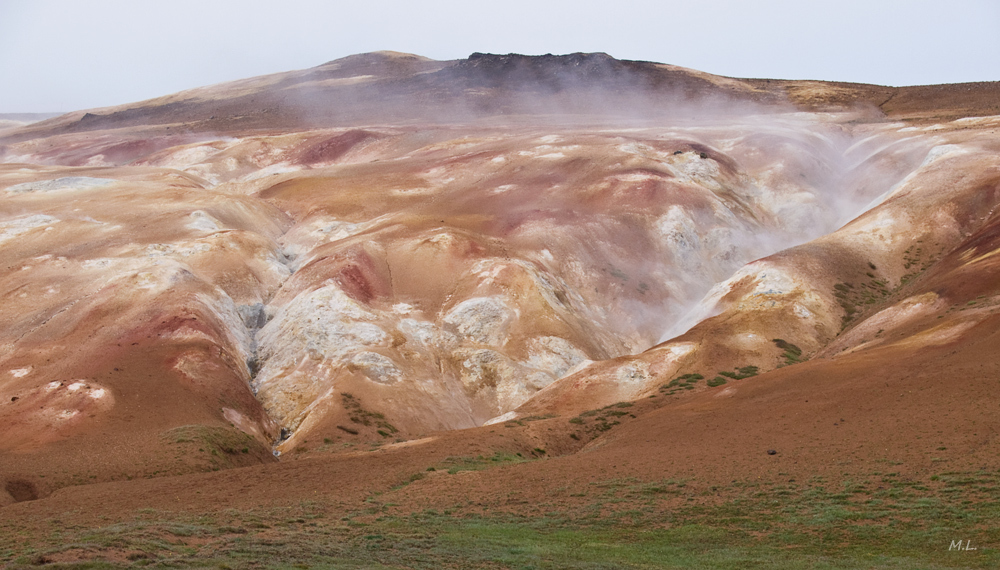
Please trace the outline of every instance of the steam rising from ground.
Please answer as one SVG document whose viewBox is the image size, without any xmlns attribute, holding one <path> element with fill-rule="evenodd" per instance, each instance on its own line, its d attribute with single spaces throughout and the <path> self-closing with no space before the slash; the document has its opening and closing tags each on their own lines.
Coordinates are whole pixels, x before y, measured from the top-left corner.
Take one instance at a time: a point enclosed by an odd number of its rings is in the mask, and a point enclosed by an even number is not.
<svg viewBox="0 0 1000 570">
<path fill-rule="evenodd" d="M 744 83 L 664 66 L 617 61 L 601 54 L 549 57 L 477 56 L 456 64 L 385 54 L 347 58 L 312 70 L 197 90 L 128 108 L 87 114 L 47 138 L 6 139 L 4 160 L 50 165 L 52 173 L 6 172 L 5 195 L 26 202 L 73 191 L 92 198 L 105 191 L 129 192 L 128 176 L 150 176 L 167 190 L 177 183 L 260 205 L 254 220 L 274 206 L 288 215 L 287 232 L 253 237 L 267 253 L 267 272 L 205 272 L 205 288 L 217 290 L 228 327 L 243 328 L 228 336 L 240 378 L 246 378 L 271 418 L 299 433 L 282 448 L 293 447 L 310 432 L 335 426 L 340 394 L 348 392 L 378 401 L 399 426 L 416 430 L 471 427 L 519 407 L 549 386 L 592 362 L 636 354 L 677 335 L 711 314 L 726 288 L 718 288 L 749 262 L 830 233 L 893 191 L 923 161 L 934 159 L 929 138 L 897 133 L 893 126 L 865 125 L 862 109 L 834 114 L 801 113 Z M 225 244 L 208 246 L 211 236 L 231 235 L 235 212 L 193 203 L 170 231 L 220 256 Z M 14 239 L 59 221 L 40 209 L 0 221 L 0 240 Z M 639 386 L 653 376 L 648 363 L 634 362 L 616 372 L 616 382 Z M 150 125 L 199 124 L 196 133 L 149 133 Z M 108 268 L 127 266 L 105 251 L 99 257 Z M 695 349 L 677 345 L 670 358 L 680 359 Z M 213 135 L 210 129 L 218 116 L 231 122 Z M 150 257 L 165 247 L 160 242 L 143 249 Z"/>
<path fill-rule="evenodd" d="M 502 107 L 457 109 L 457 118 L 476 115 L 490 124 L 411 127 L 388 126 L 223 138 L 170 147 L 141 158 L 140 165 L 180 168 L 224 193 L 255 194 L 287 211 L 296 222 L 280 240 L 289 267 L 296 272 L 265 311 L 275 318 L 258 334 L 254 387 L 269 413 L 290 429 L 308 425 L 322 415 L 322 402 L 357 382 L 424 393 L 414 398 L 452 401 L 433 428 L 468 427 L 515 408 L 581 363 L 638 353 L 681 332 L 709 314 L 712 303 L 699 303 L 709 290 L 749 262 L 831 232 L 892 189 L 926 154 L 926 142 L 866 130 L 856 133 L 843 126 L 843 117 L 791 112 L 718 98 L 697 101 L 681 96 L 650 100 L 648 88 L 631 97 L 558 74 L 532 92 L 492 94 Z M 185 228 L 208 234 L 224 231 L 226 224 L 200 208 L 187 215 Z M 11 185 L 10 195 L 58 190 L 76 178 Z M 437 285 L 421 268 L 396 259 L 405 250 L 448 276 Z M 535 126 L 504 118 L 505 111 L 543 115 L 550 110 L 559 117 L 546 116 Z M 108 160 L 106 149 L 70 149 L 76 161 Z M 22 160 L 33 148 L 26 144 L 7 151 Z M 323 270 L 324 259 L 343 259 Z M 564 96 L 566 105 L 544 108 Z M 506 78 L 488 88 L 504 90 Z"/>
<path fill-rule="evenodd" d="M 900 137 L 892 131 L 853 133 L 825 117 L 802 115 L 757 117 L 744 127 L 731 123 L 729 128 L 748 133 L 739 138 L 711 139 L 718 146 L 727 150 L 730 158 L 746 169 L 740 177 L 744 183 L 734 189 L 747 203 L 757 207 L 759 212 L 773 216 L 773 225 L 769 226 L 759 215 L 727 225 L 732 228 L 727 243 L 732 244 L 733 256 L 727 258 L 705 248 L 693 253 L 679 265 L 698 275 L 700 266 L 709 265 L 715 267 L 715 275 L 726 273 L 721 282 L 746 263 L 813 240 L 834 231 L 884 200 L 921 164 L 936 157 L 932 141 Z M 701 290 L 681 303 L 658 342 L 662 342 L 681 334 L 709 315 L 717 299 L 705 287 L 709 282 L 701 280 Z M 705 232 L 691 232 L 692 236 L 684 240 L 685 244 L 700 243 Z M 731 135 L 732 131 L 719 129 L 722 136 Z"/>
</svg>

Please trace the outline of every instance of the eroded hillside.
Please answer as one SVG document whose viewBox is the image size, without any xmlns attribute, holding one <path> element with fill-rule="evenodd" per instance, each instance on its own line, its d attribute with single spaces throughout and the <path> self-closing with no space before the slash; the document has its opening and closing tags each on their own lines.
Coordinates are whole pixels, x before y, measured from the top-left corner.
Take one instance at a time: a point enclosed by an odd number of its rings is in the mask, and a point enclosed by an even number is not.
<svg viewBox="0 0 1000 570">
<path fill-rule="evenodd" d="M 400 442 L 438 431 L 578 412 L 651 396 L 674 402 L 708 390 L 730 397 L 755 375 L 814 358 L 829 360 L 898 343 L 932 346 L 955 340 L 995 312 L 995 209 L 1000 200 L 998 117 L 893 122 L 861 95 L 843 103 L 844 87 L 787 83 L 777 88 L 665 66 L 590 56 L 544 59 L 480 56 L 461 62 L 436 62 L 398 54 L 368 54 L 293 73 L 207 88 L 123 108 L 73 114 L 0 133 L 0 295 L 0 425 L 5 426 L 0 477 L 38 495 L 70 483 L 243 466 L 302 451 L 351 451 L 356 445 Z M 801 96 L 807 86 L 814 98 L 803 111 Z"/>
</svg>

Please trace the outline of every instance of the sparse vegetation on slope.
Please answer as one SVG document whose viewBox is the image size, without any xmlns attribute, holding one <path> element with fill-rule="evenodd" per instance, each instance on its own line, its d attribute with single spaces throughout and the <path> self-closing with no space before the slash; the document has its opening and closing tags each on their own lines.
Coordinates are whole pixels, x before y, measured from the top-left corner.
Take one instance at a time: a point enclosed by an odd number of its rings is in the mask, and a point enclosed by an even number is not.
<svg viewBox="0 0 1000 570">
<path fill-rule="evenodd" d="M 660 393 L 667 395 L 672 395 L 683 390 L 693 390 L 698 381 L 704 379 L 703 375 L 696 373 L 688 373 L 673 379 L 659 388 Z"/>
<path fill-rule="evenodd" d="M 733 371 L 720 371 L 718 374 L 734 380 L 740 380 L 755 376 L 759 373 L 759 368 L 756 366 L 750 365 L 748 366 L 738 367 Z"/>
<path fill-rule="evenodd" d="M 260 457 L 270 455 L 270 450 L 259 441 L 233 427 L 197 425 L 188 425 L 171 429 L 162 434 L 162 439 L 176 449 L 176 457 L 180 465 L 190 465 L 193 470 L 217 470 L 256 463 Z"/>
<path fill-rule="evenodd" d="M 609 430 L 615 426 L 620 424 L 625 417 L 635 418 L 636 416 L 629 411 L 625 411 L 635 405 L 631 402 L 620 402 L 598 409 L 585 411 L 568 421 L 572 424 L 578 425 L 589 433 L 591 438 L 595 437 L 601 433 Z"/>
<path fill-rule="evenodd" d="M 503 451 L 498 451 L 488 456 L 480 455 L 473 457 L 449 457 L 437 467 L 430 468 L 427 470 L 444 470 L 450 474 L 454 474 L 464 471 L 477 471 L 507 464 L 513 464 L 520 463 L 530 460 L 525 458 L 519 453 L 511 453 Z"/>
<path fill-rule="evenodd" d="M 892 293 L 886 280 L 878 278 L 872 271 L 867 271 L 863 274 L 869 279 L 857 285 L 850 282 L 838 283 L 834 285 L 834 294 L 845 313 L 842 319 L 842 330 L 846 328 L 862 314 L 867 314 L 872 306 L 876 306 L 887 300 Z"/>
<path fill-rule="evenodd" d="M 780 349 L 784 351 L 781 357 L 785 360 L 784 365 L 790 365 L 802 362 L 805 360 L 802 355 L 802 350 L 797 346 L 782 339 L 773 339 L 773 343 Z"/>
<path fill-rule="evenodd" d="M 387 421 L 385 417 L 382 413 L 370 411 L 362 407 L 361 401 L 351 394 L 342 392 L 341 396 L 344 408 L 348 412 L 350 421 L 359 425 L 376 428 L 376 433 L 383 438 L 387 438 L 398 432 L 397 428 Z M 350 429 L 340 428 L 350 433 Z"/>
</svg>

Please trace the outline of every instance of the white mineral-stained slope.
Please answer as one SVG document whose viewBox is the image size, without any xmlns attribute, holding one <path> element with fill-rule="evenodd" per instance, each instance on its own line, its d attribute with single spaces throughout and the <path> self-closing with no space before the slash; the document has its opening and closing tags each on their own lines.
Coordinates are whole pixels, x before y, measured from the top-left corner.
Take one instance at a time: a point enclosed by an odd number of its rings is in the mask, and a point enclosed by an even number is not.
<svg viewBox="0 0 1000 570">
<path fill-rule="evenodd" d="M 830 358 L 892 342 L 911 342 L 913 334 L 931 344 L 951 341 L 992 313 L 984 309 L 941 321 L 952 303 L 921 281 L 926 272 L 933 273 L 937 263 L 991 220 L 993 210 L 981 207 L 1000 197 L 996 143 L 958 130 L 935 129 L 936 135 L 924 143 L 921 160 L 912 161 L 914 139 L 874 144 L 871 139 L 861 143 L 880 150 L 861 162 L 850 178 L 863 182 L 865 165 L 900 161 L 900 150 L 910 155 L 911 170 L 873 199 L 871 208 L 839 230 L 749 264 L 715 287 L 664 335 L 662 343 L 640 354 L 596 364 L 551 384 L 509 418 L 547 411 L 572 412 L 658 394 L 661 386 L 684 374 L 699 374 L 711 381 L 720 372 L 753 365 L 763 372 L 789 363 L 776 338 L 796 346 L 808 357 Z M 722 394 L 732 395 L 742 380 L 723 379 L 729 384 Z M 706 389 L 704 380 L 695 389 Z"/>
<path fill-rule="evenodd" d="M 201 139 L 160 148 L 128 167 L 7 166 L 1 174 L 7 203 L 0 239 L 20 240 L 74 224 L 63 240 L 96 232 L 92 250 L 76 248 L 59 271 L 132 276 L 129 287 L 161 293 L 182 307 L 198 307 L 216 323 L 208 336 L 232 376 L 251 388 L 267 414 L 216 406 L 232 424 L 265 440 L 285 428 L 279 452 L 331 435 L 344 421 L 343 394 L 350 394 L 390 420 L 401 436 L 475 426 L 512 411 L 589 408 L 646 394 L 676 373 L 750 365 L 766 370 L 782 363 L 773 338 L 787 339 L 811 355 L 839 334 L 844 313 L 832 286 L 862 274 L 870 261 L 886 284 L 901 278 L 890 236 L 919 219 L 953 243 L 971 222 L 943 215 L 926 189 L 967 161 L 979 166 L 982 155 L 972 142 L 880 126 L 847 126 L 851 116 L 792 114 L 708 123 L 625 129 L 454 127 L 445 128 L 373 127 Z M 10 309 L 11 334 L 76 306 L 92 280 L 60 297 Z M 88 151 L 107 163 L 109 138 L 61 134 L 69 163 L 90 162 Z M 8 160 L 59 163 L 58 156 L 33 139 L 7 148 Z M 206 358 L 183 352 L 171 368 L 197 379 Z M 882 205 L 828 238 L 821 238 L 873 203 Z M 10 251 L 20 264 L 40 256 Z M 924 209 L 898 205 L 919 196 Z M 175 284 L 198 283 L 197 295 Z M 136 299 L 136 306 L 167 302 Z M 36 387 L 53 380 L 39 376 Z"/>
<path fill-rule="evenodd" d="M 0 240 L 2 246 L 0 329 L 0 391 L 3 395 L 0 417 L 5 435 L 0 451 L 7 454 L 6 468 L 32 471 L 33 460 L 55 452 L 69 465 L 99 456 L 100 477 L 139 475 L 147 471 L 173 472 L 180 467 L 160 447 L 164 432 L 182 425 L 233 426 L 255 442 L 255 451 L 235 459 L 258 461 L 279 430 L 250 392 L 248 365 L 256 351 L 252 330 L 244 324 L 248 309 L 266 303 L 289 274 L 276 240 L 288 224 L 281 212 L 261 202 L 208 190 L 184 177 L 159 170 L 0 166 Z"/>
<path fill-rule="evenodd" d="M 666 323 L 681 320 L 710 288 L 749 261 L 832 230 L 846 212 L 857 211 L 903 179 L 926 156 L 930 142 L 877 133 L 863 154 L 842 127 L 796 116 L 787 121 L 717 127 L 592 134 L 567 129 L 546 134 L 478 132 L 411 150 L 375 168 L 350 162 L 324 167 L 297 178 L 285 176 L 258 195 L 288 211 L 298 222 L 281 240 L 297 271 L 267 309 L 274 317 L 258 336 L 263 366 L 253 385 L 270 414 L 293 434 L 280 448 L 293 449 L 314 430 L 329 429 L 340 393 L 363 394 L 402 427 L 412 430 L 469 428 L 517 408 L 567 373 L 593 362 L 638 353 L 661 340 Z M 655 375 L 642 366 L 614 373 L 617 399 L 647 390 Z M 775 267 L 762 285 L 771 297 L 798 291 L 799 277 Z M 787 310 L 824 322 L 839 320 L 818 299 L 806 295 Z M 746 334 L 733 350 L 758 350 L 771 339 Z M 390 154 L 409 142 L 404 131 L 385 147 Z M 690 358 L 691 348 L 667 349 L 672 359 Z M 574 378 L 613 365 L 590 365 Z M 837 332 L 828 326 L 823 339 Z"/>
</svg>

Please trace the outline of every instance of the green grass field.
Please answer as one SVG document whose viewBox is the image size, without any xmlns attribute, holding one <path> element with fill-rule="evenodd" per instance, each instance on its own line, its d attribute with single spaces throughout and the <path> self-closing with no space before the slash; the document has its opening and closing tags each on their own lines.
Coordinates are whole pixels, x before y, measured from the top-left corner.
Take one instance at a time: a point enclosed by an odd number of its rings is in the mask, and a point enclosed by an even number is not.
<svg viewBox="0 0 1000 570">
<path fill-rule="evenodd" d="M 939 474 L 924 481 L 906 481 L 891 473 L 870 475 L 867 479 L 830 484 L 822 480 L 778 485 L 734 485 L 725 489 L 697 487 L 690 482 L 617 480 L 594 484 L 574 506 L 560 509 L 557 503 L 536 506 L 533 516 L 473 513 L 468 503 L 440 511 L 405 512 L 391 503 L 392 492 L 370 497 L 362 509 L 349 510 L 316 501 L 286 508 L 245 511 L 231 510 L 197 516 L 148 510 L 135 513 L 133 520 L 97 528 L 76 527 L 52 520 L 47 535 L 0 521 L 0 562 L 8 567 L 111 568 L 501 568 L 524 569 L 565 568 L 829 569 L 878 568 L 907 570 L 945 568 L 1000 568 L 1000 491 L 997 473 Z M 92 559 L 86 562 L 58 563 L 68 557 Z M 725 500 L 705 501 L 719 493 Z M 952 542 L 963 540 L 961 551 Z"/>
</svg>

